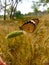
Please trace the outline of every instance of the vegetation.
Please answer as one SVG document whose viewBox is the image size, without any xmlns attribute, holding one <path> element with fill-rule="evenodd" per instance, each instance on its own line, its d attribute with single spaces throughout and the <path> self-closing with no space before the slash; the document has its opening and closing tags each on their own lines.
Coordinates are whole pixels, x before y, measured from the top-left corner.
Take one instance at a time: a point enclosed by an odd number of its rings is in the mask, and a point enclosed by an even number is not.
<svg viewBox="0 0 49 65">
<path fill-rule="evenodd" d="M 4 10 L 4 20 L 6 20 L 6 15 L 7 11 L 9 11 L 7 8 L 7 6 L 9 6 L 10 10 L 10 20 L 12 18 L 13 20 L 14 16 L 15 12 L 16 12 L 18 3 L 22 1 L 20 0 L 14 0 L 16 1 L 12 0 L 8 0 L 9 4 L 7 2 L 7 0 L 5 0 L 5 1 L 2 5 L 2 0 L 0 0 L 0 5 L 1 3 L 0 10 Z"/>
<path fill-rule="evenodd" d="M 49 13 L 49 8 L 47 8 L 47 13 Z"/>
<path fill-rule="evenodd" d="M 6 39 L 15 37 L 20 35 L 23 34 L 23 31 L 21 30 L 17 31 L 16 31 L 9 33 L 6 37 Z"/>
<path fill-rule="evenodd" d="M 23 0 L 8 0 L 8 3 L 7 0 L 4 1 L 6 2 L 2 2 L 2 0 L 0 0 L 0 11 L 4 11 L 4 20 L 6 20 L 6 16 L 9 16 L 11 18 L 9 19 L 14 19 L 15 15 L 15 13 L 16 13 L 16 17 L 21 18 L 22 18 L 22 14 L 21 16 L 19 15 L 17 15 L 18 12 L 20 15 L 20 11 L 16 12 L 18 10 L 17 9 L 18 3 L 22 1 Z M 43 2 L 43 8 L 46 4 L 47 6 L 47 4 L 49 1 L 49 0 L 40 0 L 37 2 L 33 1 L 32 9 L 33 9 L 35 14 L 37 14 L 39 12 L 39 8 L 42 4 Z M 3 3 L 3 4 L 2 5 L 2 3 Z M 48 8 L 49 8 L 49 7 L 48 6 Z"/>
<path fill-rule="evenodd" d="M 2 20 L 3 16 L 0 16 L 0 56 L 3 60 L 4 61 L 5 61 L 7 65 L 49 65 L 49 17 L 48 19 L 49 15 L 49 8 L 47 9 L 48 15 L 47 13 L 42 15 L 38 14 L 40 15 L 36 15 L 37 14 L 38 11 L 39 13 L 38 9 L 38 5 L 41 5 L 37 3 L 34 3 L 33 7 L 34 9 L 34 11 L 36 14 L 31 16 L 29 15 L 31 14 L 33 14 L 29 12 L 29 13 L 23 16 L 19 10 L 17 13 L 17 9 L 16 9 L 19 2 L 21 2 L 21 0 L 14 0 L 16 1 L 12 0 L 8 0 L 11 4 L 9 4 L 6 2 L 7 0 L 5 0 L 5 2 L 3 6 L 2 4 L 2 0 L 0 0 L 1 6 L 0 5 L 1 10 L 0 11 L 3 10 L 4 12 L 4 20 Z M 31 19 L 33 18 L 40 18 L 40 22 L 39 23 L 36 27 L 35 31 L 33 33 L 29 33 L 21 31 L 19 31 L 20 29 L 19 28 L 22 24 Z M 44 7 L 46 3 L 47 6 L 47 4 L 49 1 L 49 0 L 42 0 L 38 3 L 44 3 Z M 7 9 L 7 6 L 9 6 L 9 9 Z M 8 15 L 6 15 L 7 13 L 8 11 Z M 9 19 L 8 20 L 9 17 L 11 18 Z M 16 19 L 14 19 L 15 16 Z M 6 19 L 7 16 L 8 18 Z M 36 6 L 37 4 L 37 8 Z"/>
<path fill-rule="evenodd" d="M 5 36 L 11 32 L 16 31 L 14 30 L 19 30 L 19 26 L 21 26 L 23 22 L 20 20 L 18 22 L 13 20 L 13 21 L 8 20 L 8 23 L 6 19 L 6 21 L 2 21 L 1 19 L 0 24 L 0 55 L 4 61 L 5 61 L 7 65 L 36 65 L 34 64 L 39 65 L 45 65 L 46 64 L 47 65 L 49 62 L 49 17 L 48 19 L 49 15 L 48 13 L 47 15 L 42 16 L 44 15 L 40 16 L 39 15 L 40 21 L 38 25 L 37 24 L 36 30 L 32 33 L 28 33 L 26 32 L 25 34 L 18 36 L 14 38 L 9 39 L 5 39 Z M 32 18 L 34 17 L 30 17 L 30 19 Z M 28 21 L 28 18 L 27 19 Z"/>
<path fill-rule="evenodd" d="M 18 19 L 22 19 L 23 17 L 23 13 L 22 15 L 20 11 L 16 11 L 15 13 L 15 17 Z"/>
<path fill-rule="evenodd" d="M 33 4 L 32 9 L 34 9 L 34 13 L 37 15 L 39 10 L 38 10 L 41 5 L 39 2 L 34 2 L 33 0 Z"/>
</svg>

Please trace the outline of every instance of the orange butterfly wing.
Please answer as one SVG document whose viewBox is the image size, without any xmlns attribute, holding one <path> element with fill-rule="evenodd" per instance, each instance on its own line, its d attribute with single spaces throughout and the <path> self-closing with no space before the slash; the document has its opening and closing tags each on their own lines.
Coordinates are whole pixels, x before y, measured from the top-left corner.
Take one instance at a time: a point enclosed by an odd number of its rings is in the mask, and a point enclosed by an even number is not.
<svg viewBox="0 0 49 65">
<path fill-rule="evenodd" d="M 23 24 L 21 27 L 21 29 L 27 32 L 33 32 L 34 31 L 36 26 L 31 22 L 30 22 Z"/>
<path fill-rule="evenodd" d="M 37 19 L 32 19 L 28 21 L 28 22 L 23 24 L 20 28 L 22 30 L 27 31 L 25 32 L 30 32 L 30 33 L 34 31 L 36 27 L 36 26 L 39 22 L 39 21 L 38 17 Z"/>
</svg>

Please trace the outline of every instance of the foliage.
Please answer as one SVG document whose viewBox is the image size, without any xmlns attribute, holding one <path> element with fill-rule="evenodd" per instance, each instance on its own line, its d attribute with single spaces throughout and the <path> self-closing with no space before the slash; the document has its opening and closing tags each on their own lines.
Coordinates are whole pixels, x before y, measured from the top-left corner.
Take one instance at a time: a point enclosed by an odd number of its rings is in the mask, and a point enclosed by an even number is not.
<svg viewBox="0 0 49 65">
<path fill-rule="evenodd" d="M 10 17 L 10 19 L 14 19 L 16 11 L 17 11 L 17 7 L 19 2 L 22 2 L 22 0 L 8 0 L 8 3 L 7 0 L 5 0 L 5 4 L 4 1 L 2 5 L 2 0 L 0 0 L 0 11 L 3 10 L 4 12 L 4 19 L 6 19 L 6 14 L 7 12 Z M 34 9 L 35 14 L 37 14 L 39 10 L 38 10 L 41 5 L 42 2 L 44 7 L 46 5 L 47 5 L 48 2 L 49 4 L 49 0 L 40 0 L 37 2 L 33 1 L 33 4 L 32 9 Z M 24 16 L 20 15 L 22 16 L 16 15 L 17 18 L 22 18 Z M 9 8 L 8 9 L 8 7 L 9 7 Z"/>
<path fill-rule="evenodd" d="M 34 9 L 34 13 L 37 14 L 39 10 L 38 10 L 41 5 L 39 2 L 34 2 L 33 0 L 33 5 L 34 6 L 30 7 Z"/>
<path fill-rule="evenodd" d="M 5 0 L 5 2 L 3 2 L 3 4 L 2 4 L 2 0 L 0 0 L 0 12 L 2 10 L 4 11 L 4 20 L 6 20 L 6 13 L 9 13 L 8 7 L 10 8 L 10 18 L 14 18 L 14 15 L 17 8 L 18 3 L 21 2 L 21 0 L 8 0 L 8 3 L 7 0 Z M 7 7 L 7 6 L 9 6 Z"/>
<path fill-rule="evenodd" d="M 36 7 L 34 10 L 35 14 L 37 14 L 38 13 L 38 9 Z"/>
<path fill-rule="evenodd" d="M 47 13 L 49 13 L 49 8 L 47 8 Z"/>
<path fill-rule="evenodd" d="M 6 37 L 6 39 L 15 37 L 20 35 L 23 34 L 23 31 L 21 30 L 17 31 L 16 31 L 9 33 Z"/>
<path fill-rule="evenodd" d="M 23 18 L 23 13 L 22 15 L 20 11 L 16 11 L 15 16 L 15 17 L 19 19 Z"/>
<path fill-rule="evenodd" d="M 43 3 L 43 6 L 47 6 L 47 3 L 49 3 L 49 0 L 40 0 L 40 3 Z"/>
<path fill-rule="evenodd" d="M 11 1 L 11 9 L 10 18 L 14 18 L 15 13 L 17 9 L 18 3 L 22 1 L 20 0 L 14 0 L 16 1 L 12 0 Z"/>
<path fill-rule="evenodd" d="M 47 3 L 49 2 L 49 0 L 40 0 L 40 2 Z"/>
</svg>

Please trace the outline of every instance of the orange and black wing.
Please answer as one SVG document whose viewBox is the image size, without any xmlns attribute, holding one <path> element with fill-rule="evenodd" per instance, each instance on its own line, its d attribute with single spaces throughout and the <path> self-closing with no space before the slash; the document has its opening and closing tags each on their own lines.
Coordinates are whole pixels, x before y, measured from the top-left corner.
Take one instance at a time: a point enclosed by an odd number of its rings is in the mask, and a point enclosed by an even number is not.
<svg viewBox="0 0 49 65">
<path fill-rule="evenodd" d="M 35 24 L 31 22 L 26 22 L 28 23 L 24 23 L 20 28 L 22 30 L 27 31 L 25 32 L 30 32 L 30 33 L 34 31 L 36 27 L 36 24 Z"/>
<path fill-rule="evenodd" d="M 39 19 L 37 18 L 33 18 L 35 19 L 31 19 L 37 24 L 39 23 Z"/>
</svg>

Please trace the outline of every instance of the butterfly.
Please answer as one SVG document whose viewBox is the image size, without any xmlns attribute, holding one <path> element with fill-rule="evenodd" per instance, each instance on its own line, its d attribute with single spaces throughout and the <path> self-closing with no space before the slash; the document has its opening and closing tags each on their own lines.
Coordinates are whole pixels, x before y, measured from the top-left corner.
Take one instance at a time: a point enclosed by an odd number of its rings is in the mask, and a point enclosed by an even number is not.
<svg viewBox="0 0 49 65">
<path fill-rule="evenodd" d="M 38 19 L 33 19 L 29 20 L 20 27 L 20 29 L 30 33 L 34 31 L 36 29 L 36 25 L 39 23 L 39 19 L 37 18 Z"/>
</svg>

